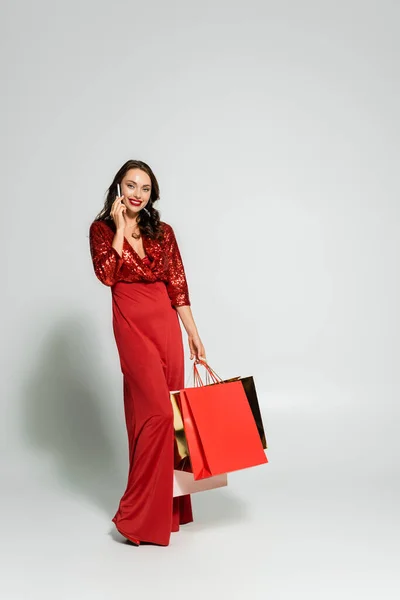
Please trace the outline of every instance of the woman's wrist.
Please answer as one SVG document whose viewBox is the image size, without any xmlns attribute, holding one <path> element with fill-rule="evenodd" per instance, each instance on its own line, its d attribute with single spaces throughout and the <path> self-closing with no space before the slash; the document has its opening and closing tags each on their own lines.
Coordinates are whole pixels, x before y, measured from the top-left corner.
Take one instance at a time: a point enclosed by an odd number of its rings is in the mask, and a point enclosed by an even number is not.
<svg viewBox="0 0 400 600">
<path fill-rule="evenodd" d="M 124 235 L 123 231 L 121 231 L 117 229 L 114 235 L 114 237 L 112 243 L 112 247 L 116 250 L 118 254 L 122 257 L 123 251 Z"/>
<path fill-rule="evenodd" d="M 199 334 L 197 330 L 188 330 L 187 333 L 188 337 L 193 338 L 199 337 Z"/>
</svg>

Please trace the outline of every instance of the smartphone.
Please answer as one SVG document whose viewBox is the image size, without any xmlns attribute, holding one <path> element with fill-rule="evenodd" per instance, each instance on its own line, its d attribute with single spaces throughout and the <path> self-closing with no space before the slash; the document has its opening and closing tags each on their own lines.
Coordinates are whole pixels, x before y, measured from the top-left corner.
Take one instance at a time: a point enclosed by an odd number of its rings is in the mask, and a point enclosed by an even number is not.
<svg viewBox="0 0 400 600">
<path fill-rule="evenodd" d="M 121 192 L 120 185 L 121 184 L 117 183 L 117 193 L 119 197 L 121 196 Z"/>
</svg>

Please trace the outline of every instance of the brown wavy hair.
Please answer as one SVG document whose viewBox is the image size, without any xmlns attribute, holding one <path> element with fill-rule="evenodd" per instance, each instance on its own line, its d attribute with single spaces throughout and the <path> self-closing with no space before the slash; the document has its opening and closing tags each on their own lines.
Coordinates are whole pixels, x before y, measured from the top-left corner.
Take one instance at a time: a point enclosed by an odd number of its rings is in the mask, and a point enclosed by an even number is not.
<svg viewBox="0 0 400 600">
<path fill-rule="evenodd" d="M 136 168 L 141 170 L 147 173 L 151 180 L 151 193 L 150 198 L 146 206 L 139 212 L 137 221 L 141 235 L 154 239 L 162 239 L 163 231 L 160 219 L 160 213 L 153 205 L 160 197 L 159 184 L 150 166 L 144 162 L 139 160 L 128 160 L 116 173 L 112 182 L 108 189 L 104 207 L 96 217 L 95 221 L 103 220 L 115 231 L 115 224 L 111 216 L 111 208 L 117 194 L 117 184 L 121 182 L 128 170 Z"/>
</svg>

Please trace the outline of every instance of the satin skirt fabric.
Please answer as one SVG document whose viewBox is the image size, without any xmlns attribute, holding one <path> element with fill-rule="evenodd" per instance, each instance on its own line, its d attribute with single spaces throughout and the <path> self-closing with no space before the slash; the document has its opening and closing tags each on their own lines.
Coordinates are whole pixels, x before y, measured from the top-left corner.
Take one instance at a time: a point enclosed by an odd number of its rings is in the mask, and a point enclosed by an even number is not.
<svg viewBox="0 0 400 600">
<path fill-rule="evenodd" d="M 173 498 L 173 471 L 177 456 L 173 425 L 173 414 L 169 391 L 184 388 L 184 355 L 181 330 L 177 312 L 172 306 L 164 282 L 146 283 L 133 283 L 117 282 L 112 288 L 113 329 L 118 350 L 123 378 L 124 405 L 129 451 L 129 469 L 127 485 L 116 513 L 112 520 L 121 534 L 128 538 L 163 545 L 169 545 L 171 531 L 179 531 L 179 525 L 193 521 L 190 495 Z"/>
</svg>

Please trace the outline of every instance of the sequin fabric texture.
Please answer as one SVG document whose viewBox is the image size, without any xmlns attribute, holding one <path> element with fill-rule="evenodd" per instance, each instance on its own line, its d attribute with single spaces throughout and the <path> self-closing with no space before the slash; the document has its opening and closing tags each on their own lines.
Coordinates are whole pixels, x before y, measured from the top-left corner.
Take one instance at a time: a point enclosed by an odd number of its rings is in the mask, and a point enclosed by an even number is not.
<svg viewBox="0 0 400 600">
<path fill-rule="evenodd" d="M 124 236 L 122 256 L 113 248 L 112 243 L 115 234 L 111 227 L 104 221 L 95 221 L 90 225 L 89 236 L 90 249 L 95 275 L 102 283 L 108 286 L 112 286 L 119 281 L 130 282 L 154 282 L 161 281 L 165 282 L 172 306 L 179 306 L 190 305 L 190 301 L 187 282 L 184 267 L 179 249 L 173 229 L 169 224 L 161 222 L 165 237 L 161 240 L 153 240 L 147 237 L 143 237 L 143 245 L 147 260 L 140 258 Z"/>
</svg>

